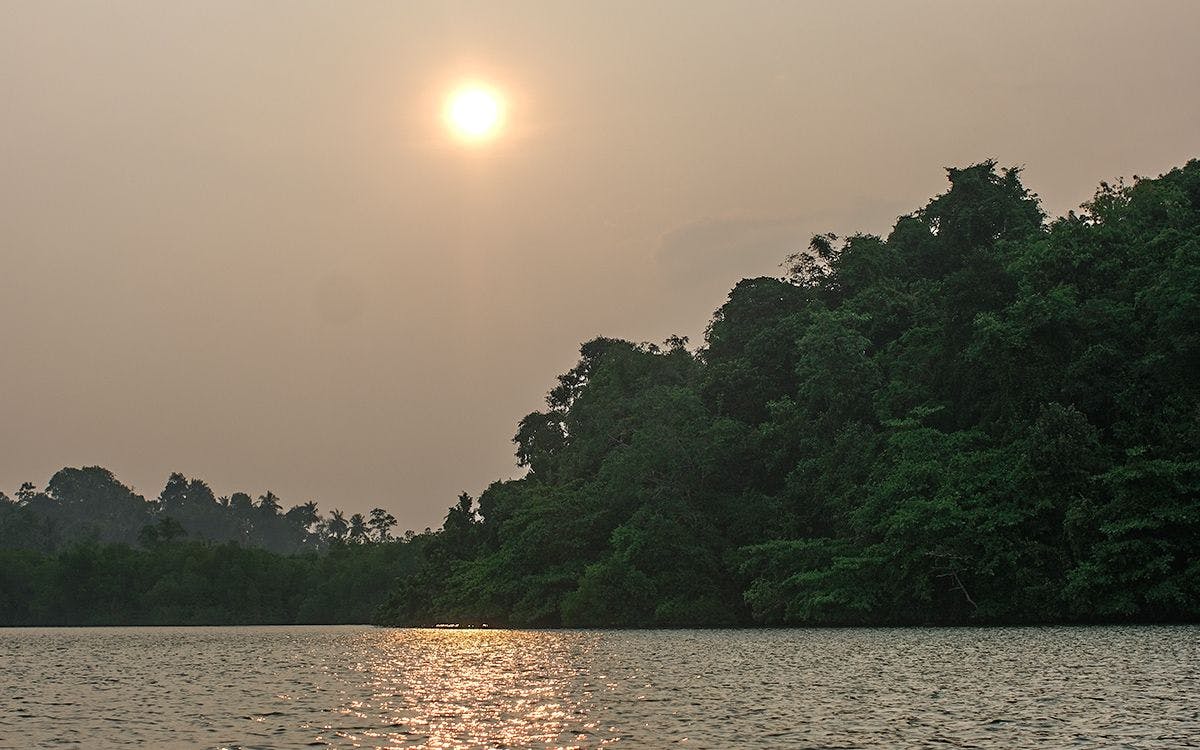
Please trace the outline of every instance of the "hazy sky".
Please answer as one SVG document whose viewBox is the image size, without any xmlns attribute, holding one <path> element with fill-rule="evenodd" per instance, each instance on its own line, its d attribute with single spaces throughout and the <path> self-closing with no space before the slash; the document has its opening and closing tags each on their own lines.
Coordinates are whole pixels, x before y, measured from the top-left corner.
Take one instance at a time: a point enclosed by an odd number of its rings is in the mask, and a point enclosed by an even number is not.
<svg viewBox="0 0 1200 750">
<path fill-rule="evenodd" d="M 390 507 L 404 529 L 438 525 L 456 494 L 516 474 L 510 440 L 517 422 L 576 359 L 578 343 L 600 334 L 656 342 L 675 332 L 696 340 L 727 291 L 742 276 L 778 274 L 778 262 L 817 231 L 881 231 L 945 187 L 943 168 L 993 158 L 1026 167 L 1026 183 L 1058 214 L 1089 198 L 1100 179 L 1159 173 L 1200 154 L 1200 2 L 744 2 L 235 2 L 6 2 L 0 6 L 0 489 L 11 495 L 23 479 L 42 485 L 60 466 L 104 465 L 148 497 L 156 497 L 171 470 L 206 479 L 217 493 L 276 491 L 287 505 L 315 498 L 324 510 Z M 506 94 L 509 123 L 492 145 L 467 149 L 448 136 L 439 117 L 445 95 L 466 78 L 486 81 Z"/>
</svg>

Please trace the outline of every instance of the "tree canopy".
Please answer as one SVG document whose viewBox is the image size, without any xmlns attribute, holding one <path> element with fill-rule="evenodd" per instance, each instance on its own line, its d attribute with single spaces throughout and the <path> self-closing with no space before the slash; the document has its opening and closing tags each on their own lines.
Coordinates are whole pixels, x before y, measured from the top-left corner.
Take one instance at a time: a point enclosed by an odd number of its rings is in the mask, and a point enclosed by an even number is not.
<svg viewBox="0 0 1200 750">
<path fill-rule="evenodd" d="M 600 338 L 582 344 L 578 365 L 558 378 L 542 409 L 521 419 L 514 441 L 524 478 L 494 483 L 476 500 L 463 495 L 380 615 L 388 623 L 480 622 L 525 626 L 646 626 L 1179 620 L 1200 616 L 1200 161 L 1130 185 L 1104 185 L 1081 211 L 1049 222 L 1016 170 L 990 162 L 948 171 L 949 190 L 897 222 L 887 237 L 820 235 L 784 261 L 785 277 L 742 280 L 714 315 L 702 347 L 691 352 L 678 337 L 660 346 Z"/>
<path fill-rule="evenodd" d="M 215 497 L 204 481 L 173 473 L 156 499 L 146 501 L 101 467 L 64 468 L 41 490 L 27 482 L 0 502 L 0 624 L 101 624 L 223 622 L 360 622 L 372 613 L 384 624 L 484 623 L 513 626 L 664 626 L 1193 621 L 1200 617 L 1200 160 L 1153 179 L 1102 186 L 1081 210 L 1049 222 L 1015 170 L 990 162 L 948 171 L 949 189 L 898 221 L 887 236 L 821 234 L 783 261 L 784 276 L 741 280 L 713 316 L 699 349 L 676 336 L 659 345 L 598 338 L 582 344 L 577 365 L 557 378 L 542 409 L 520 419 L 513 443 L 524 475 L 457 498 L 439 530 L 393 538 L 397 519 L 385 510 L 323 516 L 314 501 L 286 507 L 273 492 Z"/>
</svg>

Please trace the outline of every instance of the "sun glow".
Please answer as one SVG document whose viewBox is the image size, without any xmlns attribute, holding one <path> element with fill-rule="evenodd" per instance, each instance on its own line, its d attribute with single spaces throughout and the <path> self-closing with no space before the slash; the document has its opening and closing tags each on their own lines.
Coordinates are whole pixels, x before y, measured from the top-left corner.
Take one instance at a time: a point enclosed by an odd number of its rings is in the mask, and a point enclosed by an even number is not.
<svg viewBox="0 0 1200 750">
<path fill-rule="evenodd" d="M 457 90 L 447 99 L 444 115 L 448 127 L 462 140 L 475 143 L 483 142 L 491 139 L 499 132 L 504 120 L 504 110 L 503 101 L 498 93 L 488 88 L 480 86 L 469 86 Z"/>
</svg>

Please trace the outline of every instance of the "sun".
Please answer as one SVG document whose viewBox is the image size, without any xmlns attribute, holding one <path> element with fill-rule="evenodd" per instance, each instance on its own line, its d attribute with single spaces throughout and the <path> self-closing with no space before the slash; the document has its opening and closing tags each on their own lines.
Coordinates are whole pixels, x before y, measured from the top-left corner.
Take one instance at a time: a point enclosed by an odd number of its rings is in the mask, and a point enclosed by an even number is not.
<svg viewBox="0 0 1200 750">
<path fill-rule="evenodd" d="M 495 91 L 486 87 L 474 85 L 461 88 L 453 92 L 447 99 L 444 114 L 447 125 L 459 138 L 467 142 L 480 143 L 491 139 L 499 132 L 504 120 L 504 107 L 502 97 Z"/>
</svg>

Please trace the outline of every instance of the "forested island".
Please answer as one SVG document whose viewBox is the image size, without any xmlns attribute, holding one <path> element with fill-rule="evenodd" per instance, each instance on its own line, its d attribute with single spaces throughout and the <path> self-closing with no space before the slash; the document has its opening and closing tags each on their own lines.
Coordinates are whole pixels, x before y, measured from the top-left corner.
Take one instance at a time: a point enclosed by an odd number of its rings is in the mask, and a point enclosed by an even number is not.
<svg viewBox="0 0 1200 750">
<path fill-rule="evenodd" d="M 322 517 L 311 503 L 283 511 L 274 496 L 214 498 L 204 483 L 174 474 L 157 501 L 140 499 L 103 469 L 64 469 L 40 492 L 31 484 L 0 503 L 0 624 L 78 624 L 373 621 L 387 625 L 478 624 L 539 627 L 605 627 L 1195 621 L 1200 615 L 1200 160 L 1157 178 L 1101 187 L 1082 211 L 1049 221 L 1015 170 L 988 163 L 948 171 L 950 189 L 896 223 L 888 237 L 822 235 L 786 260 L 784 277 L 741 280 L 716 312 L 699 349 L 676 337 L 658 345 L 599 338 L 582 345 L 578 365 L 559 377 L 542 410 L 521 419 L 514 441 L 523 478 L 493 483 L 477 498 L 461 495 L 440 529 L 394 537 L 386 510 L 367 518 Z"/>
</svg>

